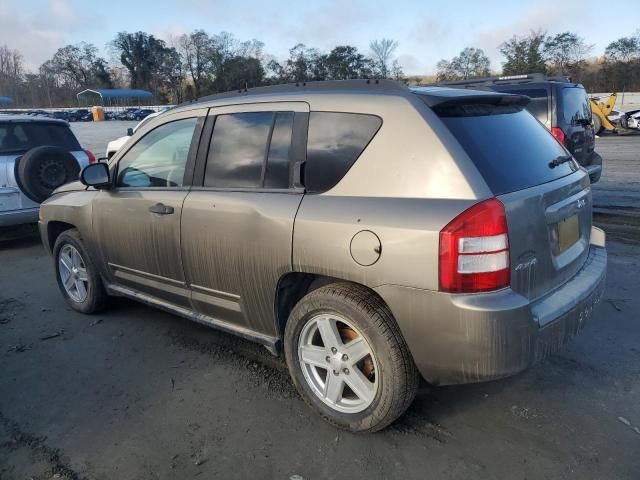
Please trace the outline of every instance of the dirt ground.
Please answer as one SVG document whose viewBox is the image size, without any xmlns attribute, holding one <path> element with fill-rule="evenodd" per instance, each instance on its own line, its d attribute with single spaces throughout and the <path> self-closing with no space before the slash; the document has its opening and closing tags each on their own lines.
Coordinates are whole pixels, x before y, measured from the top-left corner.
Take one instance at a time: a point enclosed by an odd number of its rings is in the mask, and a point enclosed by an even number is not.
<svg viewBox="0 0 640 480">
<path fill-rule="evenodd" d="M 434 388 L 423 385 L 411 409 L 391 427 L 374 435 L 353 435 L 334 429 L 309 410 L 295 392 L 283 362 L 256 345 L 127 300 L 118 300 L 102 315 L 85 316 L 68 309 L 57 289 L 51 261 L 35 236 L 0 244 L 0 479 L 154 479 L 221 478 L 328 479 L 332 478 L 553 479 L 640 479 L 640 286 L 640 233 L 609 237 L 608 288 L 588 327 L 561 352 L 514 378 L 481 384 Z M 613 148 L 602 184 L 615 167 L 615 152 L 640 151 L 640 137 L 635 147 Z"/>
</svg>

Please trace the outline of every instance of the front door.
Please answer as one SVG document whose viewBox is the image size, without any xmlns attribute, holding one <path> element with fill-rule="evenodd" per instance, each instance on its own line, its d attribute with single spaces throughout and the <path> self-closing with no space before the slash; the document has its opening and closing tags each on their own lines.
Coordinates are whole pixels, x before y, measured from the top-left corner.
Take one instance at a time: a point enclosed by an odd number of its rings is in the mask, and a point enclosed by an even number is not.
<svg viewBox="0 0 640 480">
<path fill-rule="evenodd" d="M 124 153 L 114 158 L 114 188 L 102 191 L 94 205 L 94 226 L 97 238 L 113 284 L 151 295 L 181 306 L 190 306 L 189 291 L 185 284 L 185 277 L 181 258 L 180 225 L 183 203 L 187 194 L 192 175 L 192 169 L 202 124 L 206 114 L 206 109 L 167 116 L 162 124 L 149 125 L 139 140 Z"/>
<path fill-rule="evenodd" d="M 308 118 L 308 104 L 295 101 L 269 104 L 239 105 L 211 109 L 208 121 L 214 124 L 207 157 L 199 158 L 193 188 L 184 202 L 182 224 L 182 245 L 184 266 L 188 284 L 191 288 L 193 306 L 200 312 L 216 320 L 232 324 L 237 329 L 247 329 L 254 335 L 275 336 L 274 305 L 278 281 L 283 274 L 291 270 L 293 223 L 303 194 L 293 187 L 293 164 L 304 159 Z"/>
</svg>

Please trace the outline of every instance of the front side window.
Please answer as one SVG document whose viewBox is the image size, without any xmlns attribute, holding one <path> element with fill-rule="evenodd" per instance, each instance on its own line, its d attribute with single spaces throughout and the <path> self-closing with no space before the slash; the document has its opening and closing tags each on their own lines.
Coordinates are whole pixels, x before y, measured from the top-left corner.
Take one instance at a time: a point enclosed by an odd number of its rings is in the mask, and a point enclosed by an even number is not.
<svg viewBox="0 0 640 480">
<path fill-rule="evenodd" d="M 290 153 L 294 112 L 248 112 L 222 115 L 217 116 L 207 161 L 204 182 L 204 187 L 229 188 L 289 188 L 289 177 Z"/>
<path fill-rule="evenodd" d="M 372 115 L 349 113 L 325 112 L 310 112 L 307 149 L 307 159 L 304 176 L 305 188 L 310 193 L 326 191 L 336 185 L 348 171 L 380 128 L 382 121 L 379 117 Z"/>
<path fill-rule="evenodd" d="M 147 134 L 134 145 L 119 161 L 118 167 L 117 186 L 122 187 L 135 187 L 139 188 L 160 187 L 179 187 L 183 186 L 185 170 L 190 147 L 197 122 L 197 118 L 188 118 L 167 123 L 158 127 Z"/>
</svg>

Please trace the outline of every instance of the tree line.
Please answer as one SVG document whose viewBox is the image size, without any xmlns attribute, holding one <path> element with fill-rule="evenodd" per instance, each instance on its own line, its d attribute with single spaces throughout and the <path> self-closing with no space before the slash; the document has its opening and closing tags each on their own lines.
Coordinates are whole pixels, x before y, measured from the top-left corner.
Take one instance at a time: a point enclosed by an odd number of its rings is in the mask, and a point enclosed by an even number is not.
<svg viewBox="0 0 640 480">
<path fill-rule="evenodd" d="M 424 82 L 422 77 L 406 77 L 395 55 L 399 43 L 391 39 L 372 40 L 367 52 L 361 52 L 355 46 L 339 45 L 327 52 L 301 44 L 292 46 L 286 59 L 279 60 L 265 51 L 264 43 L 255 39 L 242 41 L 227 31 L 212 35 L 203 30 L 195 31 L 164 41 L 147 32 L 119 32 L 107 46 L 108 60 L 100 55 L 96 45 L 84 42 L 60 48 L 35 71 L 27 71 L 22 53 L 7 46 L 0 46 L 0 95 L 13 97 L 15 106 L 71 106 L 76 104 L 76 94 L 86 88 L 137 88 L 151 91 L 159 103 L 178 103 L 213 93 L 249 87 L 299 81 L 363 78 L 391 78 L 410 83 Z M 498 46 L 503 56 L 502 75 L 514 75 L 538 72 L 554 75 L 568 75 L 591 91 L 640 91 L 640 29 L 636 34 L 613 41 L 606 48 L 603 57 L 588 59 L 594 47 L 576 33 L 568 32 L 550 35 L 543 31 L 533 31 L 526 35 L 512 37 Z M 456 57 L 438 62 L 436 80 L 456 80 L 500 74 L 491 70 L 489 58 L 481 48 L 467 47 Z"/>
<path fill-rule="evenodd" d="M 606 48 L 603 57 L 588 59 L 594 47 L 587 43 L 584 38 L 573 32 L 564 32 L 549 36 L 545 31 L 532 31 L 526 35 L 512 37 L 500 45 L 499 49 L 504 58 L 501 75 L 518 75 L 537 72 L 555 76 L 569 76 L 572 80 L 583 84 L 587 90 L 592 92 L 635 91 L 640 90 L 640 29 L 634 35 L 621 38 L 610 43 Z M 482 49 L 467 47 L 460 54 L 449 60 L 444 59 L 438 62 L 436 80 L 441 81 L 477 78 L 491 75 L 489 58 Z"/>
<path fill-rule="evenodd" d="M 76 104 L 76 93 L 87 88 L 131 88 L 151 91 L 159 103 L 178 103 L 213 93 L 265 85 L 301 81 L 350 79 L 355 78 L 402 78 L 403 72 L 394 56 L 398 43 L 390 39 L 373 40 L 370 44 L 370 50 L 366 55 L 350 45 L 337 46 L 327 53 L 300 43 L 290 48 L 288 58 L 280 62 L 272 55 L 265 52 L 264 43 L 255 39 L 240 41 L 233 34 L 226 32 L 211 35 L 203 30 L 197 30 L 166 41 L 146 32 L 119 32 L 108 45 L 111 61 L 101 57 L 93 44 L 82 42 L 60 48 L 34 72 L 26 71 L 21 53 L 6 46 L 0 47 L 0 94 L 13 98 L 15 106 L 67 106 Z"/>
</svg>

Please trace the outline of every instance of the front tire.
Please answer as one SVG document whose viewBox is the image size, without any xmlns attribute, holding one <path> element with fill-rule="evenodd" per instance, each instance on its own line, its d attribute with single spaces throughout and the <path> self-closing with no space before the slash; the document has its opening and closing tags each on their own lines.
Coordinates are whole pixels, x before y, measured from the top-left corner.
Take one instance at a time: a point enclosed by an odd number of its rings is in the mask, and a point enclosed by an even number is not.
<svg viewBox="0 0 640 480">
<path fill-rule="evenodd" d="M 108 296 L 105 291 L 97 268 L 91 259 L 78 231 L 74 228 L 65 231 L 57 237 L 53 250 L 53 255 L 57 282 L 63 296 L 68 304 L 75 310 L 88 314 L 96 312 L 105 307 Z"/>
<path fill-rule="evenodd" d="M 415 397 L 419 381 L 416 368 L 405 341 L 389 309 L 377 295 L 363 287 L 347 283 L 337 283 L 324 286 L 306 295 L 292 310 L 285 329 L 284 344 L 287 364 L 295 385 L 305 402 L 331 424 L 353 432 L 374 432 L 387 426 L 403 414 Z"/>
</svg>

